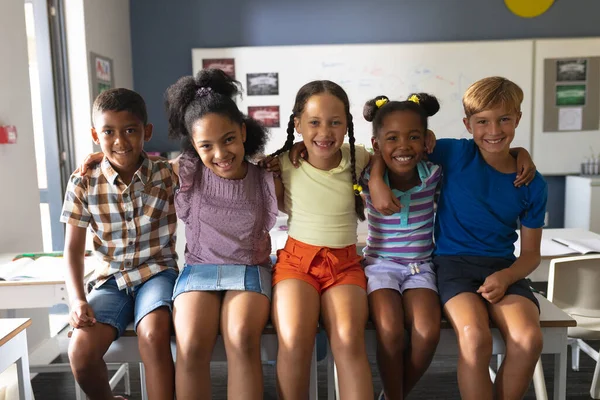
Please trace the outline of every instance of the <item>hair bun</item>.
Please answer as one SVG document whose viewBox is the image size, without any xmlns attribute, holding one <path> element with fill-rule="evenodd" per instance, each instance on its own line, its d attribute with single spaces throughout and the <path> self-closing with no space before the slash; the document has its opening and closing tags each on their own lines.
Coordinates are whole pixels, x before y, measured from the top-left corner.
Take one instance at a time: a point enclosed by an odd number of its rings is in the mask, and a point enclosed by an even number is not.
<svg viewBox="0 0 600 400">
<path fill-rule="evenodd" d="M 241 84 L 221 70 L 212 68 L 214 69 L 203 69 L 198 72 L 194 79 L 198 91 L 202 88 L 210 89 L 214 92 L 225 96 L 231 98 L 241 93 Z"/>
<path fill-rule="evenodd" d="M 424 109 L 428 117 L 435 115 L 440 109 L 440 105 L 436 97 L 427 93 L 413 93 L 408 97 L 407 101 L 414 101 L 413 95 L 418 99 L 418 104 Z"/>
<path fill-rule="evenodd" d="M 389 98 L 384 95 L 380 95 L 366 102 L 363 108 L 363 116 L 366 121 L 371 122 L 373 121 L 377 112 L 384 104 L 389 102 Z"/>
</svg>

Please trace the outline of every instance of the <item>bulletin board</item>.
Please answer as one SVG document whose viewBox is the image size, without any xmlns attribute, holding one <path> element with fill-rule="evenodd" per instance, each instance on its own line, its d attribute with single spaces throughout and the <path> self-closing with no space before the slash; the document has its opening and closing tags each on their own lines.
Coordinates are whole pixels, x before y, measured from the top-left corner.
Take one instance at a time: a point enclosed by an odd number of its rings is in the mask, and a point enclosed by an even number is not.
<svg viewBox="0 0 600 400">
<path fill-rule="evenodd" d="M 470 137 L 463 124 L 462 96 L 469 85 L 481 78 L 497 75 L 503 76 L 519 84 L 524 91 L 523 116 L 513 145 L 531 149 L 534 40 L 509 41 L 448 42 L 442 43 L 286 46 L 192 49 L 193 73 L 207 66 L 220 66 L 242 83 L 245 91 L 243 99 L 238 102 L 242 111 L 263 120 L 270 127 L 271 139 L 267 147 L 268 152 L 274 151 L 283 145 L 286 136 L 285 132 L 297 91 L 303 84 L 316 79 L 329 79 L 341 85 L 349 95 L 357 142 L 370 146 L 371 125 L 362 118 L 362 109 L 365 101 L 378 95 L 386 95 L 394 100 L 404 100 L 412 92 L 426 92 L 435 95 L 441 103 L 441 111 L 430 119 L 429 124 L 438 137 L 465 138 Z"/>
</svg>

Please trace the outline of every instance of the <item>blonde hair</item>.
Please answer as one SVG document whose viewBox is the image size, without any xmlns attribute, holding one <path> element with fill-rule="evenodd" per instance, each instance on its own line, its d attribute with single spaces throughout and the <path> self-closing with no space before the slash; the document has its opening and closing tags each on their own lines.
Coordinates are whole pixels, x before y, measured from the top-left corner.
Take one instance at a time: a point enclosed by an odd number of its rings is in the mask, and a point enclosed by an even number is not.
<svg viewBox="0 0 600 400">
<path fill-rule="evenodd" d="M 519 113 L 522 101 L 524 96 L 521 88 L 513 82 L 505 78 L 504 77 L 488 77 L 480 80 L 472 84 L 466 91 L 463 97 L 463 107 L 467 118 L 470 118 L 474 114 L 500 106 L 505 107 L 508 111 Z"/>
</svg>

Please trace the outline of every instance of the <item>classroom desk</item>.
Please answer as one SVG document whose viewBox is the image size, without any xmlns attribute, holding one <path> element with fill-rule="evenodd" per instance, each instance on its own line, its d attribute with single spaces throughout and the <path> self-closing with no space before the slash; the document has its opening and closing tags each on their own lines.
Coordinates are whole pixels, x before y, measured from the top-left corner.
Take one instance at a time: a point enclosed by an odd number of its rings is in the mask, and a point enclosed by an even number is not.
<svg viewBox="0 0 600 400">
<path fill-rule="evenodd" d="M 60 354 L 58 341 L 51 336 L 48 319 L 49 315 L 48 309 L 57 304 L 68 304 L 66 285 L 63 275 L 63 271 L 57 271 L 56 277 L 49 278 L 47 273 L 41 278 L 36 278 L 20 281 L 0 281 L 0 304 L 1 310 L 6 310 L 5 315 L 9 317 L 26 316 L 32 319 L 33 324 L 28 336 L 31 365 L 47 365 Z M 92 276 L 95 264 L 91 262 L 86 262 L 84 275 L 86 280 Z M 0 254 L 0 266 L 13 259 L 14 254 Z"/>
<path fill-rule="evenodd" d="M 31 320 L 27 318 L 2 318 L 0 321 L 0 373 L 15 363 L 17 364 L 18 387 L 19 399 L 24 399 L 28 400 L 33 399 L 32 390 L 30 380 L 28 351 L 26 333 L 26 328 L 31 325 Z"/>
<path fill-rule="evenodd" d="M 530 279 L 535 282 L 548 282 L 549 265 L 551 260 L 556 258 L 580 255 L 576 253 L 558 254 L 552 250 L 552 246 L 550 245 L 552 238 L 559 238 L 575 240 L 582 240 L 595 239 L 600 241 L 600 235 L 580 228 L 564 228 L 560 229 L 543 229 L 542 233 L 541 254 L 541 262 L 537 269 L 532 272 L 528 277 Z M 515 255 L 518 256 L 520 252 L 520 241 L 518 240 L 515 244 Z"/>
</svg>

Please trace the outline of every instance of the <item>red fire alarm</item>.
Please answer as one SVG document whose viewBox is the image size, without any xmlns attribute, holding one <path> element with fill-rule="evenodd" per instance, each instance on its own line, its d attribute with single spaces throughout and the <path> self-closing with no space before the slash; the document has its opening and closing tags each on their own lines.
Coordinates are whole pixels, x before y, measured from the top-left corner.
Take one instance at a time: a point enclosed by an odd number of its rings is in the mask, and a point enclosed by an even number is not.
<svg viewBox="0 0 600 400">
<path fill-rule="evenodd" d="M 9 126 L 0 126 L 0 144 L 15 144 L 17 141 L 17 132 L 16 127 L 12 125 L 7 125 Z"/>
</svg>

